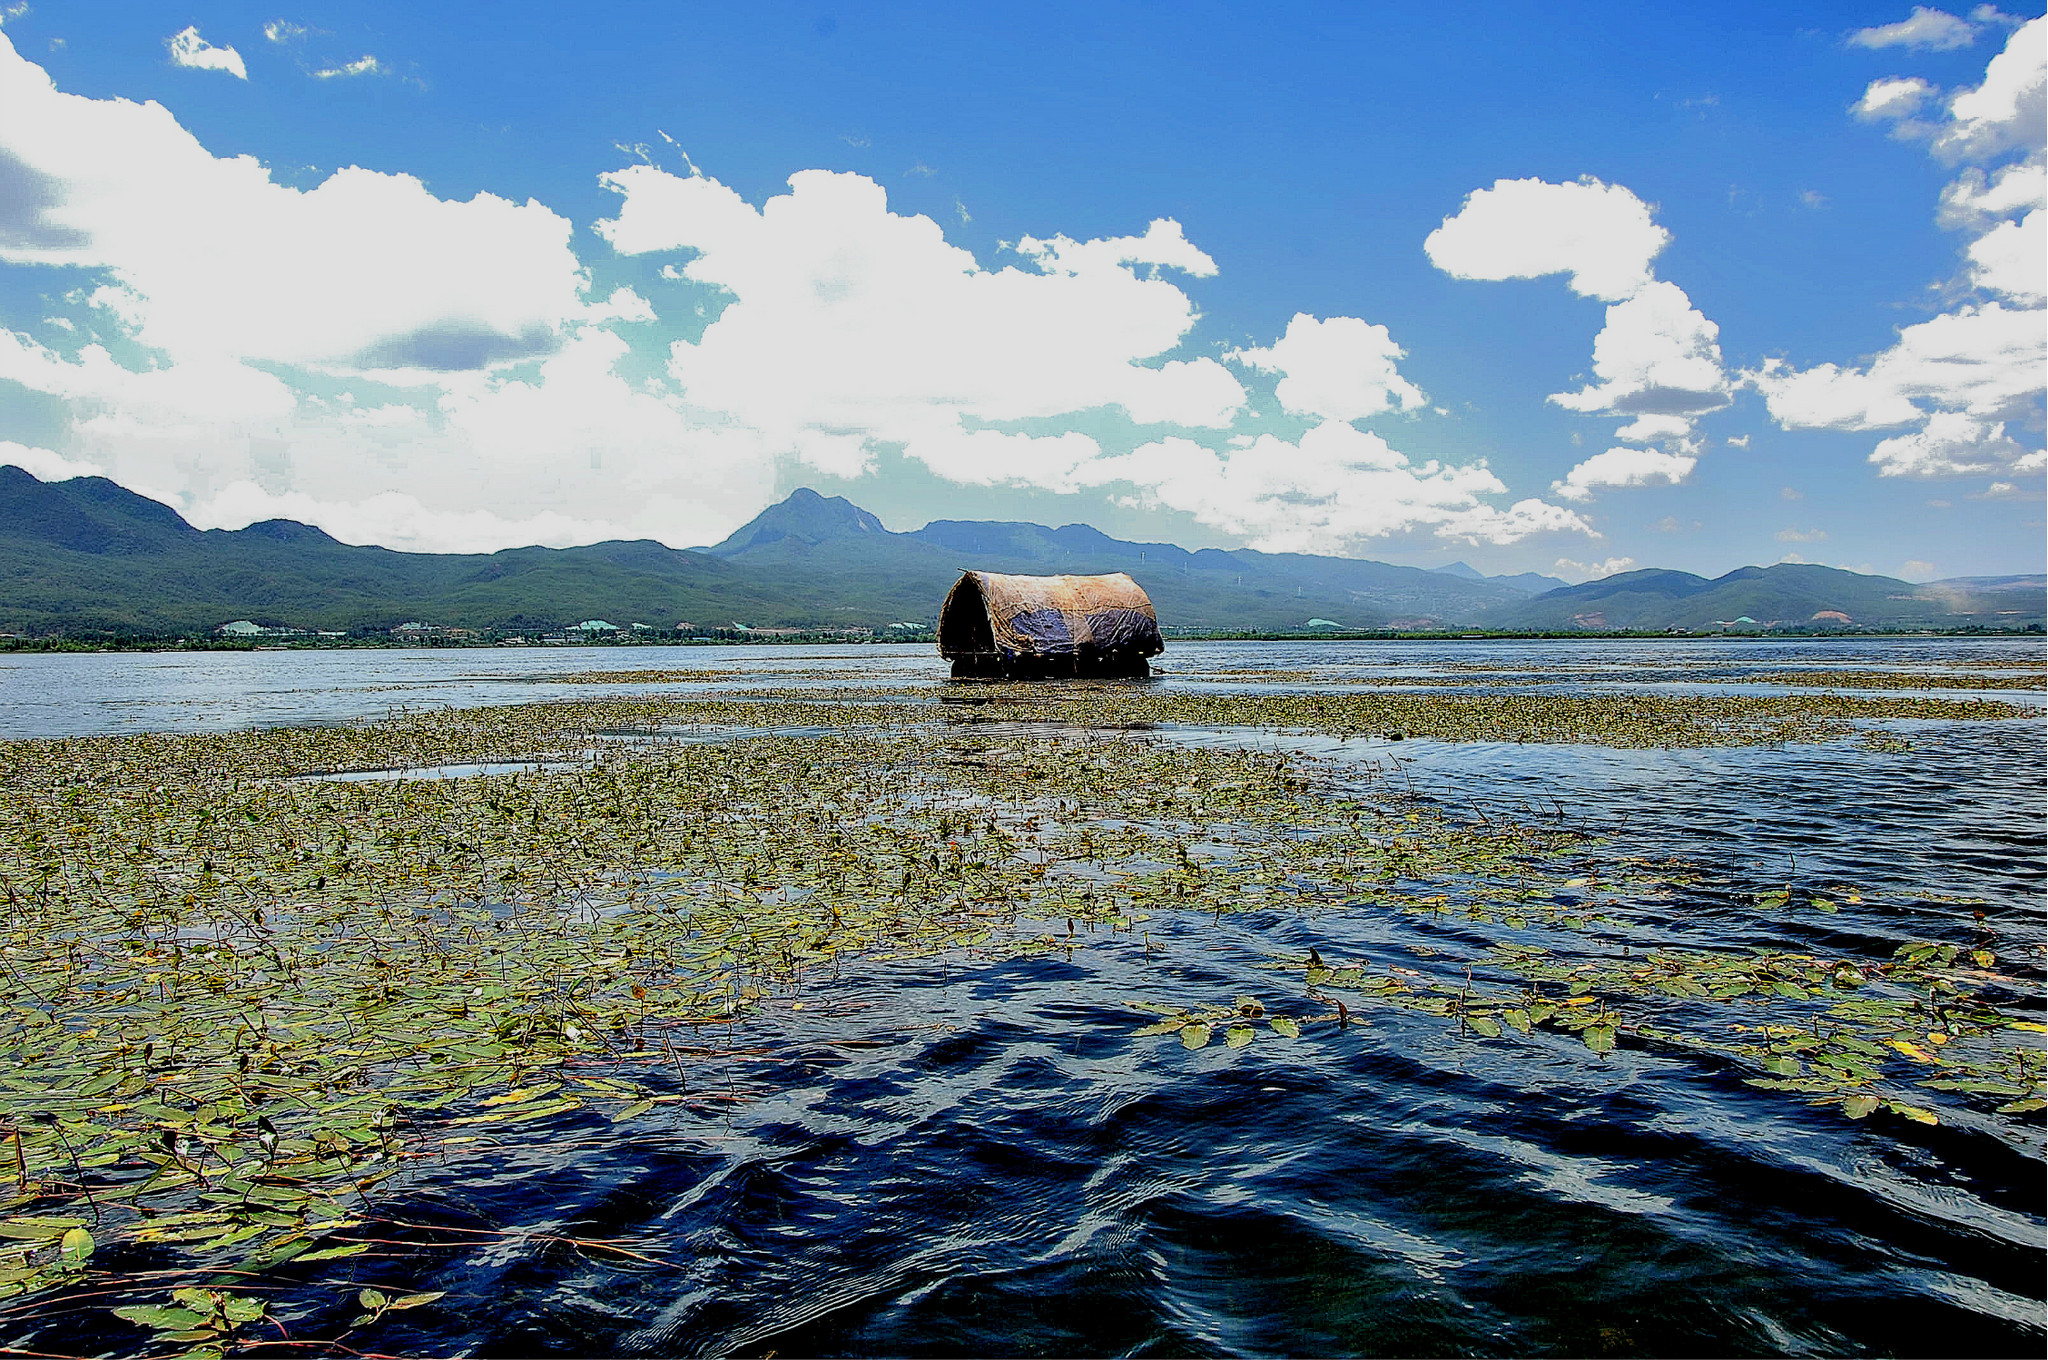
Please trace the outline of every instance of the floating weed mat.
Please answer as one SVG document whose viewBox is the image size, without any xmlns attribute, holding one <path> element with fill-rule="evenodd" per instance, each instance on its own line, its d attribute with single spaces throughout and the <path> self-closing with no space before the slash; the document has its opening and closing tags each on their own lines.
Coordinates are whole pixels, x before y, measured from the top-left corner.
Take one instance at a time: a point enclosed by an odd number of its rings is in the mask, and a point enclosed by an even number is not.
<svg viewBox="0 0 2048 1360">
<path fill-rule="evenodd" d="M 1684 866 L 1615 860 L 1564 827 L 1451 819 L 1373 785 L 1339 786 L 1307 759 L 1188 748 L 1122 733 L 988 738 L 959 717 L 1138 726 L 1154 720 L 1334 728 L 1366 721 L 1432 734 L 1600 733 L 1613 744 L 1649 744 L 1654 731 L 1768 733 L 1841 720 L 1842 709 L 1730 708 L 1674 729 L 1663 706 L 1626 696 L 1522 707 L 1464 700 L 1202 699 L 1111 686 L 980 689 L 966 706 L 778 698 L 773 717 L 831 735 L 592 748 L 591 734 L 759 719 L 761 703 L 634 699 L 418 714 L 368 726 L 0 744 L 0 1304 L 0 1338 L 28 1345 L 85 1309 L 137 1327 L 127 1345 L 208 1355 L 269 1347 L 361 1349 L 390 1318 L 440 1304 L 396 1277 L 429 1251 L 404 1225 L 409 1188 L 484 1152 L 629 1136 L 643 1115 L 690 1121 L 736 1095 L 728 1074 L 748 1012 L 855 962 L 1179 946 L 1152 931 L 1242 913 L 1392 912 L 1455 921 L 1474 956 L 1465 982 L 1440 977 L 1456 956 L 1397 964 L 1277 960 L 1287 996 L 1152 1007 L 1153 1028 L 1185 1046 L 1309 1043 L 1380 1005 L 1427 1013 L 1482 1041 L 1561 1030 L 1595 1051 L 1652 1042 L 1729 1060 L 1796 1097 L 1942 1117 L 1900 1093 L 1901 1060 L 1944 1097 L 2018 1117 L 2040 1107 L 2038 1042 L 2009 1040 L 2038 984 L 2004 978 L 1989 945 L 1930 944 L 1886 962 L 1667 952 L 1588 962 L 1586 951 L 1691 879 Z M 304 782 L 320 771 L 567 758 L 571 767 L 444 781 Z M 1657 1009 L 1671 997 L 1738 1010 L 1743 1031 Z M 1948 705 L 1947 716 L 2020 716 L 1980 702 Z M 1580 943 L 1547 954 L 1526 941 L 1543 930 Z M 577 1249 L 641 1259 L 620 1243 L 576 1242 Z M 376 1289 L 351 1276 L 376 1262 Z"/>
<path fill-rule="evenodd" d="M 1833 740 L 1856 733 L 1861 722 L 1903 718 L 1972 721 L 2041 719 L 2039 707 L 1996 700 L 1810 693 L 1783 695 L 1687 695 L 1518 693 L 1506 694 L 1167 694 L 1133 684 L 1092 686 L 999 686 L 978 697 L 969 689 L 948 698 L 969 722 L 977 707 L 992 721 L 1074 721 L 1078 711 L 1100 727 L 1171 723 L 1201 726 L 1264 726 L 1345 736 L 1420 737 L 1457 741 L 1589 744 L 1628 748 L 1764 745 Z"/>
<path fill-rule="evenodd" d="M 1993 690 L 2011 691 L 2048 688 L 2048 672 L 2036 669 L 2021 671 L 1834 671 L 1828 670 L 1778 671 L 1740 676 L 1740 683 L 1749 683 L 1839 688 L 1925 690 L 1940 689 Z"/>
</svg>

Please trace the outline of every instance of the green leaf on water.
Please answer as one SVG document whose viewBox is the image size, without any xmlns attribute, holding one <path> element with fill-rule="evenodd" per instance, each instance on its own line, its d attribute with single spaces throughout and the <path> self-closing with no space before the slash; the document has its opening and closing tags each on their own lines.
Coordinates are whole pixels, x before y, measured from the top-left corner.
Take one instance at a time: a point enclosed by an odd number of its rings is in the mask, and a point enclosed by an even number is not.
<svg viewBox="0 0 2048 1360">
<path fill-rule="evenodd" d="M 655 1108 L 655 1101 L 643 1099 L 631 1103 L 613 1112 L 611 1118 L 613 1122 L 620 1122 L 635 1118 Z M 1159 1032 L 1156 1028 L 1153 1032 Z"/>
<path fill-rule="evenodd" d="M 1530 1033 L 1532 1024 L 1532 1018 L 1526 1010 L 1517 1008 L 1503 1011 L 1500 1018 L 1519 1032 L 1526 1035 Z"/>
<path fill-rule="evenodd" d="M 1894 1101 L 1885 1101 L 1885 1108 L 1892 1112 L 1912 1121 L 1928 1125 L 1938 1125 L 1940 1121 L 1934 1113 L 1923 1108 Z"/>
<path fill-rule="evenodd" d="M 159 1332 L 180 1331 L 196 1327 L 206 1320 L 205 1314 L 182 1308 L 138 1305 L 117 1307 L 111 1310 L 116 1317 Z"/>
<path fill-rule="evenodd" d="M 1233 1049 L 1241 1048 L 1250 1044 L 1255 1036 L 1255 1031 L 1247 1026 L 1234 1026 L 1227 1031 L 1226 1038 L 1227 1046 Z"/>
<path fill-rule="evenodd" d="M 72 1218 L 40 1217 L 20 1217 L 0 1221 L 0 1238 L 8 1238 L 38 1241 L 60 1237 L 68 1231 L 83 1226 L 83 1220 Z"/>
<path fill-rule="evenodd" d="M 300 1263 L 307 1263 L 345 1258 L 361 1254 L 369 1249 L 371 1244 L 359 1242 L 337 1247 L 307 1252 L 292 1258 Z"/>
<path fill-rule="evenodd" d="M 1796 1059 L 1783 1055 L 1774 1055 L 1765 1059 L 1763 1065 L 1766 1069 L 1782 1076 L 1792 1077 L 1800 1075 L 1803 1070 L 1802 1064 Z"/>
<path fill-rule="evenodd" d="M 1592 1051 L 1603 1054 L 1612 1050 L 1615 1044 L 1616 1031 L 1611 1025 L 1595 1024 L 1587 1027 L 1581 1033 L 1582 1042 Z"/>
<path fill-rule="evenodd" d="M 1996 1108 L 1998 1113 L 2028 1113 L 2048 1108 L 2048 1100 L 2037 1098 L 2031 1098 L 2011 1102 Z"/>
<path fill-rule="evenodd" d="M 1276 1015 L 1270 1018 L 1269 1023 L 1273 1030 L 1285 1037 L 1292 1038 L 1298 1038 L 1300 1032 L 1298 1023 L 1291 1017 Z"/>
<path fill-rule="evenodd" d="M 1848 1118 L 1855 1120 L 1863 1119 L 1876 1110 L 1880 1103 L 1878 1098 L 1866 1095 L 1852 1095 L 1843 1100 L 1843 1109 Z"/>
<path fill-rule="evenodd" d="M 68 1265 L 81 1265 L 94 1251 L 94 1239 L 88 1230 L 83 1227 L 75 1227 L 66 1231 L 60 1240 L 60 1257 Z"/>
<path fill-rule="evenodd" d="M 389 1301 L 386 1295 L 374 1288 L 366 1287 L 359 1291 L 358 1297 L 359 1305 L 368 1310 L 375 1311 L 384 1308 Z"/>
<path fill-rule="evenodd" d="M 1181 1041 L 1184 1047 L 1191 1050 L 1200 1048 L 1209 1043 L 1212 1035 L 1212 1027 L 1204 1022 L 1196 1022 L 1185 1025 L 1180 1032 Z"/>
<path fill-rule="evenodd" d="M 1498 1037 L 1501 1032 L 1500 1022 L 1490 1017 L 1484 1016 L 1471 1016 L 1466 1020 L 1472 1031 L 1484 1037 Z"/>
<path fill-rule="evenodd" d="M 427 1305 L 444 1297 L 446 1291 L 433 1291 L 402 1295 L 390 1301 L 388 1305 L 388 1311 L 401 1311 Z"/>
</svg>

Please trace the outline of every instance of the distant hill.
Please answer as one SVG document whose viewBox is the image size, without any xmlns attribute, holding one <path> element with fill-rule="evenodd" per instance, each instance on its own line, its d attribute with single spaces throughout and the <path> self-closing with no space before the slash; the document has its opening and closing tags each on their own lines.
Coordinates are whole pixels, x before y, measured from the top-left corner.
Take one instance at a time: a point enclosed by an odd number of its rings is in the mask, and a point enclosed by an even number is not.
<svg viewBox="0 0 2048 1360">
<path fill-rule="evenodd" d="M 1437 572 L 1472 581 L 1482 581 L 1511 587 L 1529 594 L 1540 594 L 1550 590 L 1565 587 L 1568 583 L 1562 579 L 1533 572 L 1527 572 L 1510 575 L 1487 576 L 1463 561 L 1432 569 Z"/>
<path fill-rule="evenodd" d="M 1128 571 L 1146 587 L 1167 626 L 1267 631 L 1302 630 L 1312 618 L 1360 629 L 1482 626 L 1535 629 L 1710 627 L 1717 618 L 1807 623 L 1817 612 L 1840 611 L 1858 625 L 2017 624 L 2043 617 L 2042 577 L 1940 582 L 1925 586 L 1814 567 L 1745 568 L 1713 582 L 1681 572 L 1637 572 L 1530 596 L 1545 577 L 1487 578 L 1352 559 L 1125 542 L 1088 526 L 945 520 L 899 534 L 850 501 L 801 489 L 711 548 L 682 551 L 644 540 L 559 549 L 529 547 L 488 554 L 424 554 L 342 544 L 317 528 L 282 519 L 233 531 L 196 529 L 168 507 L 98 477 L 46 484 L 19 468 L 0 466 L 0 633 L 202 634 L 231 619 L 340 631 L 389 629 L 403 622 L 540 631 L 592 618 L 654 626 L 845 628 L 930 620 L 961 568 L 1031 573 Z"/>
<path fill-rule="evenodd" d="M 1477 621 L 1491 628 L 1536 630 L 1698 629 L 1787 626 L 1954 627 L 1976 624 L 2005 627 L 2040 622 L 2048 608 L 2048 589 L 2037 576 L 2031 588 L 2019 577 L 2011 587 L 1971 589 L 1953 582 L 1916 586 L 1901 580 L 1806 564 L 1781 564 L 1770 567 L 1743 567 L 1712 580 L 1685 572 L 1653 569 L 1633 571 L 1551 591 L 1527 601 L 1490 610 Z"/>
</svg>

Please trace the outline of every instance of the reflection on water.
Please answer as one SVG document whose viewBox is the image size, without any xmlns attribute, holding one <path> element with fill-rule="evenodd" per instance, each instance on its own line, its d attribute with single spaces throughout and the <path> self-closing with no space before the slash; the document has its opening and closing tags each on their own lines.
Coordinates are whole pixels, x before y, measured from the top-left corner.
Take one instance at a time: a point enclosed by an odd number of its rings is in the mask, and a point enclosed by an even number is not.
<svg viewBox="0 0 2048 1360">
<path fill-rule="evenodd" d="M 1265 1038 L 1241 1050 L 1132 1037 L 1135 1001 L 1275 994 L 1274 955 L 1391 959 L 1451 976 L 1477 945 L 1457 921 L 1331 903 L 1217 918 L 1158 913 L 1147 941 L 1102 932 L 1042 958 L 867 964 L 777 998 L 692 1072 L 691 1099 L 617 1124 L 573 1111 L 542 1140 L 477 1140 L 386 1184 L 384 1206 L 425 1249 L 396 1264 L 360 1258 L 359 1283 L 448 1292 L 447 1306 L 391 1316 L 375 1346 L 394 1354 L 1756 1354 L 2040 1355 L 2043 1345 L 2044 1150 L 2039 1120 L 1956 1117 L 1938 1126 L 1863 1120 L 1754 1088 L 1697 1055 L 1628 1047 L 1600 1057 L 1566 1036 L 1537 1034 L 1512 1053 L 1398 1008 L 1312 1042 Z M 1902 940 L 1990 933 L 2038 988 L 2043 937 L 2043 734 L 2039 723 L 1912 723 L 1906 750 L 1858 744 L 1658 750 L 1305 737 L 1265 731 L 1170 729 L 1115 738 L 1286 749 L 1403 788 L 1457 816 L 1552 821 L 1603 835 L 1613 856 L 1681 857 L 1697 874 L 1666 896 L 1625 904 L 1644 935 L 1668 944 L 1886 955 Z M 588 649 L 569 657 L 523 653 L 328 653 L 174 658 L 25 658 L 6 675 L 9 722 L 25 733 L 220 726 L 383 713 L 398 682 L 412 701 L 482 704 L 565 693 L 545 681 L 465 679 L 481 667 L 591 669 L 615 655 Z M 1422 675 L 1488 665 L 1558 677 L 1714 687 L 1755 669 L 2041 663 L 2038 642 L 1177 644 L 1165 684 L 1238 684 L 1218 670 L 1404 667 Z M 945 689 L 937 658 L 879 648 L 688 652 L 690 665 L 803 671 L 845 666 L 936 696 Z M 1856 886 L 1865 900 L 1828 916 L 1759 912 L 1756 893 L 1786 880 Z"/>
</svg>

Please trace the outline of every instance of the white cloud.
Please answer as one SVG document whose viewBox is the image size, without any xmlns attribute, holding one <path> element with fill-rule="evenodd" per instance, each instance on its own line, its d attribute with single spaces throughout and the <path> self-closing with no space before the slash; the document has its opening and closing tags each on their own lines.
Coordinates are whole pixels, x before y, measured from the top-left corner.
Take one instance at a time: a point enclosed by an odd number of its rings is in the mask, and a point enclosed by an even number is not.
<svg viewBox="0 0 2048 1360">
<path fill-rule="evenodd" d="M 1633 570 L 1638 566 L 1634 557 L 1618 556 L 1592 563 L 1584 563 L 1566 558 L 1558 558 L 1553 568 L 1568 577 L 1576 577 L 1582 580 L 1599 579 Z"/>
<path fill-rule="evenodd" d="M 464 368 L 546 349 L 580 309 L 585 278 L 569 246 L 571 223 L 534 201 L 521 205 L 484 193 L 464 203 L 438 199 L 413 177 L 346 168 L 309 192 L 279 185 L 253 157 L 214 158 L 160 106 L 63 94 L 0 35 L 0 148 L 22 164 L 44 190 L 43 200 L 13 209 L 26 220 L 0 237 L 0 261 L 102 269 L 109 281 L 99 298 L 132 326 L 137 340 L 180 361 L 219 356 L 338 368 Z"/>
<path fill-rule="evenodd" d="M 1350 317 L 1336 317 L 1321 321 L 1299 312 L 1290 321 L 1285 335 L 1270 347 L 1237 350 L 1226 356 L 1257 371 L 1283 374 L 1275 392 L 1286 411 L 1345 421 L 1365 418 L 1396 409 L 1406 411 L 1426 404 L 1425 394 L 1398 374 L 1395 363 L 1407 354 L 1392 339 L 1387 328 Z"/>
<path fill-rule="evenodd" d="M 1848 430 L 1871 430 L 1918 422 L 1925 414 L 1911 400 L 1867 373 L 1829 363 L 1796 372 L 1773 359 L 1751 378 L 1764 394 L 1770 414 L 1785 428 L 1828 428 Z"/>
<path fill-rule="evenodd" d="M 2048 196 L 2048 162 L 2039 156 L 2008 165 L 1987 176 L 1984 170 L 1974 167 L 1966 169 L 1943 190 L 1937 224 L 1950 229 L 1979 230 L 2040 205 Z"/>
<path fill-rule="evenodd" d="M 0 36 L 0 150 L 21 166 L 27 191 L 0 201 L 0 262 L 72 270 L 67 334 L 56 349 L 0 327 L 0 378 L 57 399 L 69 417 L 57 449 L 12 453 L 50 471 L 93 466 L 211 526 L 281 515 L 317 522 L 341 538 L 416 549 L 471 550 L 637 535 L 680 546 L 717 540 L 762 504 L 789 463 L 851 478 L 892 445 L 954 482 L 1075 491 L 1116 486 L 1274 546 L 1333 548 L 1412 529 L 1474 542 L 1510 542 L 1543 531 L 1593 532 L 1574 511 L 1529 498 L 1499 509 L 1507 489 L 1486 466 L 1414 462 L 1348 420 L 1423 404 L 1386 329 L 1355 318 L 1298 318 L 1278 341 L 1235 358 L 1278 375 L 1283 405 L 1325 420 L 1296 442 L 1248 434 L 1221 455 L 1175 433 L 1115 459 L 1072 423 L 1077 414 L 1119 407 L 1137 423 L 1229 435 L 1246 402 L 1238 377 L 1214 357 L 1177 357 L 1199 318 L 1184 281 L 1214 276 L 1217 265 L 1168 219 L 1130 237 L 1021 239 L 1007 267 L 985 267 L 926 217 L 892 214 L 880 186 L 860 176 L 806 170 L 758 208 L 716 181 L 637 166 L 603 177 L 621 201 L 599 232 L 624 254 L 676 251 L 663 277 L 700 286 L 710 319 L 695 340 L 670 343 L 666 371 L 648 376 L 620 332 L 661 323 L 654 305 L 629 288 L 595 299 L 567 220 L 536 202 L 440 200 L 414 178 L 346 168 L 307 192 L 281 185 L 252 157 L 214 157 L 161 106 L 66 95 Z"/>
<path fill-rule="evenodd" d="M 696 343 L 674 343 L 669 370 L 689 402 L 760 433 L 769 445 L 839 471 L 863 463 L 877 444 L 895 444 L 945 477 L 1064 487 L 1070 469 L 1096 449 L 1084 435 L 1036 436 L 987 430 L 988 424 L 1063 416 L 1118 405 L 1139 423 L 1213 428 L 1227 423 L 1245 400 L 1238 381 L 1215 359 L 1167 359 L 1197 320 L 1192 301 L 1159 270 L 1206 278 L 1216 267 L 1170 220 L 1155 221 L 1142 236 L 1085 241 L 1025 238 L 1013 248 L 1026 265 L 986 270 L 927 217 L 892 214 L 881 186 L 860 175 L 804 170 L 758 210 L 717 180 L 635 165 L 602 177 L 622 198 L 619 214 L 596 229 L 624 254 L 694 250 L 680 276 L 723 289 L 732 299 Z"/>
<path fill-rule="evenodd" d="M 1670 233 L 1653 221 L 1651 208 L 1626 188 L 1587 176 L 1577 181 L 1552 184 L 1539 179 L 1503 180 L 1469 195 L 1458 213 L 1448 218 L 1425 240 L 1424 250 L 1436 267 L 1456 278 L 1499 281 L 1566 273 L 1573 292 L 1611 302 L 1632 297 L 1651 281 L 1651 262 L 1669 243 Z"/>
<path fill-rule="evenodd" d="M 1626 487 L 1682 483 L 1695 468 L 1697 460 L 1695 456 L 1628 447 L 1615 447 L 1581 462 L 1552 487 L 1553 492 L 1564 499 L 1583 502 L 1601 487 Z"/>
<path fill-rule="evenodd" d="M 1848 39 L 1849 44 L 1875 49 L 1898 46 L 1939 51 L 1946 51 L 1970 45 L 1975 39 L 1975 26 L 1947 12 L 1917 5 L 1906 20 L 1887 25 L 1862 29 L 1851 34 Z"/>
<path fill-rule="evenodd" d="M 1604 326 L 1595 338 L 1593 370 L 1597 381 L 1576 392 L 1553 393 L 1549 401 L 1582 414 L 1632 417 L 1618 438 L 1676 444 L 1689 472 L 1695 450 L 1689 441 L 1696 418 L 1728 404 L 1730 383 L 1723 369 L 1716 325 L 1697 310 L 1681 287 L 1654 277 L 1652 263 L 1672 237 L 1654 220 L 1650 206 L 1625 187 L 1589 178 L 1554 184 L 1535 179 L 1497 181 L 1491 189 L 1475 191 L 1424 243 L 1433 264 L 1456 277 L 1497 280 L 1565 273 L 1574 292 L 1609 301 Z M 1599 455 L 1558 483 L 1582 498 L 1593 484 L 1574 480 L 1588 468 L 1615 466 L 1609 455 Z"/>
<path fill-rule="evenodd" d="M 313 69 L 310 74 L 315 78 L 323 80 L 380 74 L 387 69 L 374 55 L 367 54 L 357 60 L 332 67 Z"/>
<path fill-rule="evenodd" d="M 2014 149 L 2040 149 L 2048 135 L 2048 18 L 2035 18 L 2011 34 L 2004 49 L 1990 60 L 1981 85 L 1958 92 L 1948 106 L 1949 123 L 1934 140 L 1934 152 L 1951 161 L 1980 160 Z"/>
<path fill-rule="evenodd" d="M 506 544 L 572 546 L 622 536 L 615 526 L 601 521 L 580 520 L 551 511 L 511 520 L 484 509 L 430 509 L 408 493 L 386 492 L 355 501 L 320 500 L 301 492 L 271 493 L 242 480 L 187 508 L 186 518 L 199 527 L 237 529 L 268 519 L 289 519 L 316 524 L 344 543 L 383 545 L 403 551 L 492 552 Z"/>
<path fill-rule="evenodd" d="M 1920 77 L 1906 78 L 1882 78 L 1872 81 L 1850 112 L 1864 121 L 1908 121 L 1916 136 L 1925 126 L 1914 120 L 1928 101 L 1939 94 L 1938 88 Z"/>
<path fill-rule="evenodd" d="M 263 26 L 262 31 L 266 39 L 274 44 L 286 45 L 304 38 L 310 31 L 307 26 L 279 19 L 266 22 Z"/>
<path fill-rule="evenodd" d="M 245 61 L 233 47 L 214 47 L 201 37 L 196 26 L 188 27 L 164 41 L 171 60 L 177 66 L 195 69 L 221 71 L 247 81 Z"/>
<path fill-rule="evenodd" d="M 1616 437 L 1626 441 L 1648 443 L 1682 440 L 1689 436 L 1693 422 L 1691 417 L 1682 415 L 1644 414 L 1616 431 Z"/>
<path fill-rule="evenodd" d="M 2004 469 L 2022 457 L 2023 452 L 2015 442 L 2006 437 L 2004 423 L 1985 423 L 1960 412 L 1935 412 L 1921 430 L 1882 440 L 1869 457 L 1882 476 L 1948 476 L 1990 472 Z"/>
<path fill-rule="evenodd" d="M 1627 299 L 1611 305 L 1594 347 L 1594 372 L 1601 382 L 1575 393 L 1557 393 L 1548 399 L 1573 411 L 1689 418 L 1727 405 L 1727 383 L 1722 369 L 1717 325 L 1705 318 L 1675 284 L 1653 280 Z M 1674 420 L 1660 427 L 1681 434 Z"/>
<path fill-rule="evenodd" d="M 2028 470 L 2044 457 L 2005 434 L 2008 423 L 2039 429 L 2048 346 L 2048 231 L 2042 202 L 2048 179 L 2042 144 L 2048 112 L 2048 20 L 2036 19 L 2019 26 L 1987 66 L 1983 83 L 1955 94 L 1936 121 L 1912 124 L 1939 157 L 1989 162 L 2019 152 L 2020 159 L 2001 166 L 1969 165 L 1942 192 L 1936 222 L 1974 235 L 1963 251 L 1963 284 L 1992 300 L 1962 300 L 1946 313 L 1900 330 L 1895 344 L 1857 368 L 1826 362 L 1800 371 L 1774 359 L 1744 377 L 1764 393 L 1771 414 L 1784 428 L 1882 429 L 1918 426 L 1878 443 L 1870 458 L 1883 476 L 1948 476 Z M 1910 113 L 1932 93 L 1930 86 L 1913 99 Z M 1872 90 L 1917 82 L 1879 81 Z M 1992 11 L 1984 22 L 2004 19 Z"/>
<path fill-rule="evenodd" d="M 2013 301 L 2039 306 L 2048 301 L 2048 228 L 2044 228 L 2044 212 L 2037 206 L 2018 222 L 2003 221 L 1972 243 L 1966 250 L 1973 284 L 2001 294 Z"/>
<path fill-rule="evenodd" d="M 1769 363 L 1753 379 L 1766 396 L 1772 416 L 1788 428 L 1877 429 L 1918 422 L 1926 413 L 1916 400 L 1986 418 L 2021 417 L 2040 395 L 2044 354 L 2043 313 L 2038 309 L 2012 309 L 1995 302 L 1965 307 L 1900 330 L 1898 341 L 1862 371 L 1825 364 L 1797 373 Z"/>
<path fill-rule="evenodd" d="M 48 482 L 62 481 L 80 477 L 105 476 L 105 469 L 92 462 L 69 459 L 51 450 L 23 445 L 13 441 L 0 440 L 0 465 L 11 465 L 24 469 L 39 479 Z"/>
<path fill-rule="evenodd" d="M 1826 531 L 1818 528 L 1807 530 L 1788 528 L 1775 533 L 1775 538 L 1781 542 L 1803 543 L 1825 541 L 1829 536 Z"/>
<path fill-rule="evenodd" d="M 1253 546 L 1266 551 L 1341 552 L 1361 540 L 1418 528 L 1431 529 L 1437 537 L 1476 543 L 1511 543 L 1539 532 L 1594 532 L 1572 511 L 1530 498 L 1501 511 L 1479 499 L 1506 489 L 1483 464 L 1452 468 L 1433 461 L 1415 464 L 1377 435 L 1339 421 L 1326 421 L 1292 442 L 1268 434 L 1225 455 L 1178 436 L 1143 445 L 1127 455 L 1096 460 L 1077 471 L 1077 481 L 1086 485 L 1130 484 L 1137 489 L 1136 503 L 1184 511 L 1203 524 L 1247 537 Z"/>
</svg>

